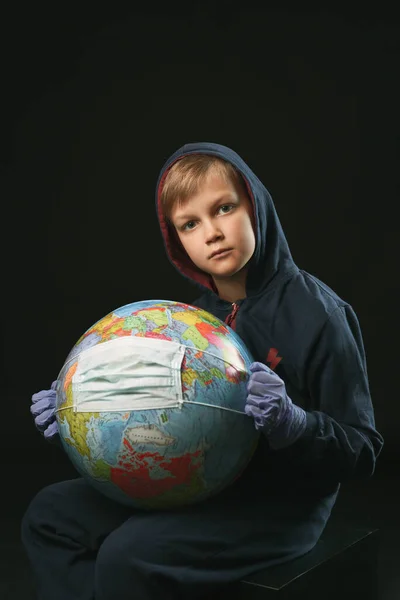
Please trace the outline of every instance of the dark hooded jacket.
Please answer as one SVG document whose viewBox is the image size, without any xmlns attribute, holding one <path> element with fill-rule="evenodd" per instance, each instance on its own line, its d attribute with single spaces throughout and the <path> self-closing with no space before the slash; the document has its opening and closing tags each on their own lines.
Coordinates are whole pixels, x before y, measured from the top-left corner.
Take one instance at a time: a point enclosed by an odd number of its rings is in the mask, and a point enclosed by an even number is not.
<svg viewBox="0 0 400 600">
<path fill-rule="evenodd" d="M 320 280 L 296 266 L 293 260 L 270 194 L 261 182 L 240 157 L 229 148 L 213 143 L 194 143 L 183 146 L 167 160 L 159 176 L 156 196 L 158 216 L 166 250 L 170 260 L 178 271 L 201 288 L 202 295 L 190 304 L 203 308 L 226 322 L 232 312 L 232 304 L 219 298 L 210 275 L 199 270 L 177 244 L 169 225 L 162 216 L 160 199 L 163 183 L 170 167 L 182 157 L 191 154 L 207 154 L 216 156 L 230 162 L 244 178 L 254 208 L 256 247 L 249 264 L 245 299 L 237 301 L 238 309 L 231 325 L 242 339 L 256 360 L 269 365 L 285 382 L 288 393 L 293 402 L 305 409 L 307 416 L 307 426 L 303 435 L 290 447 L 276 451 L 270 449 L 266 438 L 262 436 L 257 453 L 248 468 L 259 482 L 278 477 L 280 482 L 297 479 L 302 488 L 307 485 L 323 494 L 336 493 L 341 481 L 371 476 L 384 441 L 375 427 L 374 413 L 370 395 L 365 354 L 359 323 L 352 307 Z"/>
</svg>

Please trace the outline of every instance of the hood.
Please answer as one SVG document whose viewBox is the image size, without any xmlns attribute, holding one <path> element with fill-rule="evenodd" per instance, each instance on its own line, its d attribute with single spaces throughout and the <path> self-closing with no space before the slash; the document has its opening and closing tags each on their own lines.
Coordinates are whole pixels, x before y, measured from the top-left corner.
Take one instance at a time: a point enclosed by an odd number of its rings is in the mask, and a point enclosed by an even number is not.
<svg viewBox="0 0 400 600">
<path fill-rule="evenodd" d="M 254 215 L 256 244 L 254 254 L 250 260 L 246 286 L 246 297 L 255 296 L 269 288 L 275 287 L 275 283 L 293 273 L 296 268 L 270 194 L 261 182 L 238 154 L 227 147 L 219 144 L 202 142 L 186 144 L 175 152 L 165 163 L 159 175 L 156 190 L 156 210 L 167 254 L 174 267 L 184 276 L 201 288 L 204 293 L 207 289 L 215 294 L 217 292 L 211 276 L 197 268 L 177 241 L 177 235 L 163 217 L 161 209 L 161 194 L 164 182 L 168 171 L 176 161 L 190 154 L 204 154 L 216 156 L 229 162 L 240 172 L 244 179 L 253 205 Z"/>
</svg>

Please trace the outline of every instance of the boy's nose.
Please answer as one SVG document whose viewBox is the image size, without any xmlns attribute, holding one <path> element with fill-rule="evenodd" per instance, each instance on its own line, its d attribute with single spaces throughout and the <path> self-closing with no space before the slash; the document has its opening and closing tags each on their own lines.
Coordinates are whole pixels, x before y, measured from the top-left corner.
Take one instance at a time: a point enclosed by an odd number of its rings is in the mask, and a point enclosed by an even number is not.
<svg viewBox="0 0 400 600">
<path fill-rule="evenodd" d="M 221 230 L 217 224 L 211 221 L 205 224 L 205 238 L 207 243 L 212 242 L 217 239 L 219 239 L 224 236 L 223 235 Z"/>
</svg>

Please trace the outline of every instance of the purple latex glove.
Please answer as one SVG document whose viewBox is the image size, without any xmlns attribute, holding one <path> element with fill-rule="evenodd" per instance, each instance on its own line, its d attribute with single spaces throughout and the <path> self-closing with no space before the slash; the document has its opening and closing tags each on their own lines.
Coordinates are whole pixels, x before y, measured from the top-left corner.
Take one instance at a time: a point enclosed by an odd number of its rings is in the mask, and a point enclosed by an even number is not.
<svg viewBox="0 0 400 600">
<path fill-rule="evenodd" d="M 268 439 L 271 448 L 277 450 L 293 444 L 302 434 L 306 427 L 306 412 L 291 401 L 287 394 L 284 381 L 267 366 L 259 362 L 253 362 L 249 369 L 251 373 L 247 387 L 248 395 L 246 400 L 245 409 L 246 414 L 253 417 L 256 429 L 261 431 Z"/>
<path fill-rule="evenodd" d="M 32 395 L 32 403 L 30 410 L 33 416 L 36 427 L 44 436 L 46 440 L 51 441 L 59 435 L 58 426 L 55 415 L 56 403 L 56 392 L 57 380 L 52 383 L 50 390 L 44 390 Z"/>
</svg>

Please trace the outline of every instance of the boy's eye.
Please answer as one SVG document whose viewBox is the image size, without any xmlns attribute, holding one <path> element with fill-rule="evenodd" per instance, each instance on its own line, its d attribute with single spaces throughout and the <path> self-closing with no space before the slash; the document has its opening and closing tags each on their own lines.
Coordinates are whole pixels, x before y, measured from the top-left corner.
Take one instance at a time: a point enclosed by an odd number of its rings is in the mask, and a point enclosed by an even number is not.
<svg viewBox="0 0 400 600">
<path fill-rule="evenodd" d="M 189 226 L 191 225 L 195 226 L 195 222 L 194 221 L 190 221 L 188 222 L 184 225 L 182 229 L 185 230 L 189 230 L 193 228 Z"/>
<path fill-rule="evenodd" d="M 231 210 L 234 206 L 230 204 L 226 204 L 228 205 L 224 205 L 220 206 L 219 210 L 224 212 L 225 214 Z M 227 210 L 222 210 L 224 209 L 229 209 Z"/>
<path fill-rule="evenodd" d="M 223 212 L 222 213 L 222 214 L 226 214 L 230 212 L 236 206 L 231 204 L 226 204 L 228 205 L 222 205 L 218 208 L 217 213 Z M 181 228 L 182 231 L 189 231 L 191 230 L 195 227 L 196 223 L 195 221 L 191 220 L 184 224 Z"/>
</svg>

